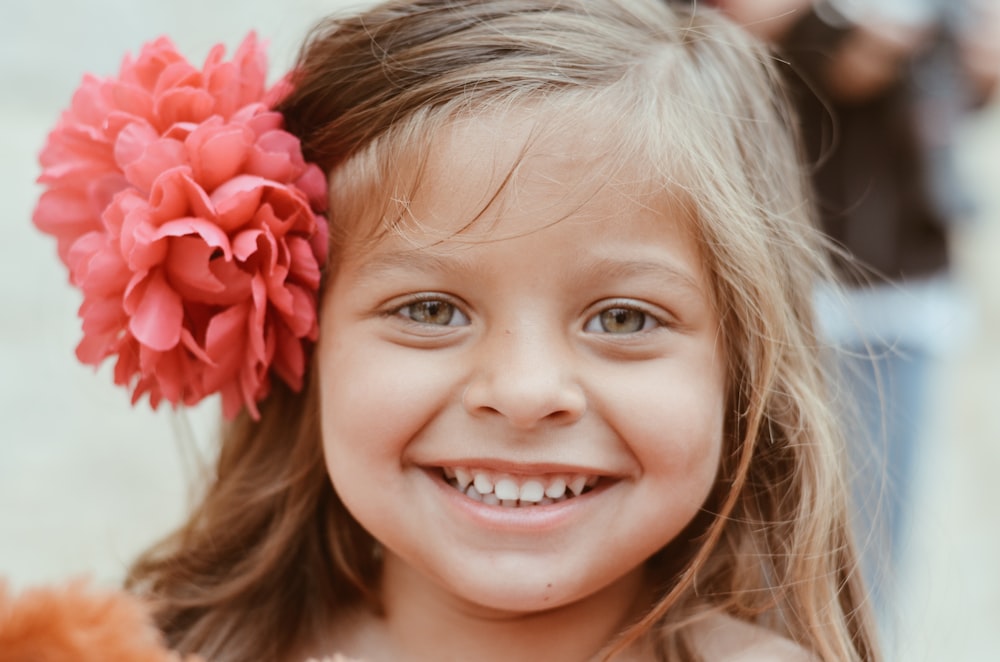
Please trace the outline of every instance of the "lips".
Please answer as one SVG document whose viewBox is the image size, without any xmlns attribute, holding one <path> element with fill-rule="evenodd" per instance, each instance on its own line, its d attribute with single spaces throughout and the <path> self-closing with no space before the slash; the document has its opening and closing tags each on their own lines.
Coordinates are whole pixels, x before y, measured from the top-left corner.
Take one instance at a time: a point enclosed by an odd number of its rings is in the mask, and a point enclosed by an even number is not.
<svg viewBox="0 0 1000 662">
<path fill-rule="evenodd" d="M 523 476 L 469 467 L 442 467 L 443 478 L 447 483 L 471 499 L 487 504 L 511 508 L 547 505 L 574 498 L 590 490 L 598 484 L 600 477 L 595 475 L 559 473 Z"/>
</svg>

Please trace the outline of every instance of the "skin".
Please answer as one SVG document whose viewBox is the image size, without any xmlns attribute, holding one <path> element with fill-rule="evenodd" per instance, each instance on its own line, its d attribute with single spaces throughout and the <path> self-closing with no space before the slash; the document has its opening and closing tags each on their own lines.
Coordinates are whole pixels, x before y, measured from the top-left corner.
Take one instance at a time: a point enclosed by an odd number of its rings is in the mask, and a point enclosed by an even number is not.
<svg viewBox="0 0 1000 662">
<path fill-rule="evenodd" d="M 319 359 L 324 453 L 333 485 L 350 512 L 383 545 L 385 618 L 360 612 L 343 621 L 333 636 L 332 649 L 369 660 L 524 659 L 587 660 L 649 605 L 643 564 L 691 522 L 714 484 L 722 443 L 726 361 L 709 279 L 688 222 L 671 196 L 644 184 L 639 167 L 627 168 L 601 187 L 592 186 L 606 146 L 580 135 L 601 136 L 600 123 L 547 133 L 527 145 L 536 120 L 516 114 L 456 124 L 440 136 L 400 232 L 363 249 L 349 239 L 323 301 Z M 521 477 L 580 473 L 601 477 L 594 491 L 551 505 L 512 509 L 475 503 L 444 482 L 442 467 L 476 466 Z M 519 163 L 503 194 L 479 215 L 514 163 Z"/>
</svg>

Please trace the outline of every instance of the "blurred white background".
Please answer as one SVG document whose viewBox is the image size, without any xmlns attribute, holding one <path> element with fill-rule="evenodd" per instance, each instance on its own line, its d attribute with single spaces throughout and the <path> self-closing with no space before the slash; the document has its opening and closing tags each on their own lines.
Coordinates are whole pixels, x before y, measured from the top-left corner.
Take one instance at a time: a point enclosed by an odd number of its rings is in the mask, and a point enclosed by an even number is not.
<svg viewBox="0 0 1000 662">
<path fill-rule="evenodd" d="M 214 43 L 223 42 L 232 50 L 251 28 L 270 42 L 273 81 L 290 65 L 303 34 L 324 13 L 361 3 L 338 0 L 283 0 L 279 2 L 249 2 L 233 0 L 36 0 L 5 3 L 0 13 L 0 195 L 0 220 L 13 233 L 0 243 L 0 511 L 0 575 L 19 588 L 88 574 L 102 584 L 116 584 L 133 556 L 180 521 L 188 502 L 186 481 L 196 473 L 189 454 L 193 448 L 210 457 L 216 414 L 214 401 L 184 415 L 151 411 L 144 403 L 132 410 L 125 392 L 112 386 L 109 365 L 95 373 L 77 363 L 72 352 L 79 338 L 78 294 L 68 286 L 52 240 L 35 231 L 29 219 L 38 194 L 36 152 L 84 73 L 114 75 L 122 56 L 161 34 L 169 35 L 187 58 L 199 63 Z M 1000 319 L 1000 108 L 993 107 L 971 121 L 962 138 L 965 172 L 986 200 L 980 223 L 958 237 L 959 270 L 978 312 L 976 329 L 941 370 L 934 427 L 928 431 L 904 565 L 898 569 L 901 597 L 895 616 L 898 641 L 889 659 L 976 662 L 1000 658 L 1000 446 Z M 178 430 L 189 428 L 194 445 L 178 442 Z"/>
</svg>

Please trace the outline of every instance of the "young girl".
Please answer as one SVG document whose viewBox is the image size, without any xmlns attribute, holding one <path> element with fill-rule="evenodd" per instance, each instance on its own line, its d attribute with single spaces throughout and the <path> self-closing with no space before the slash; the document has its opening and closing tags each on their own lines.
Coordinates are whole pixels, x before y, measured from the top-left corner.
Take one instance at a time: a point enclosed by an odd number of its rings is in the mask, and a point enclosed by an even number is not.
<svg viewBox="0 0 1000 662">
<path fill-rule="evenodd" d="M 100 326 L 119 357 L 118 378 L 155 401 L 190 402 L 217 390 L 234 421 L 225 428 L 214 481 L 187 523 L 133 566 L 127 586 L 150 600 L 171 646 L 216 661 L 289 661 L 340 654 L 364 660 L 878 660 L 846 520 L 836 433 L 808 302 L 817 280 L 826 276 L 783 100 L 766 49 L 709 10 L 678 10 L 655 0 L 396 0 L 351 18 L 330 20 L 311 35 L 276 107 L 306 158 L 327 174 L 329 233 L 309 211 L 322 209 L 314 172 L 291 151 L 282 185 L 233 173 L 283 139 L 261 139 L 272 112 L 234 113 L 259 136 L 249 156 L 231 157 L 239 138 L 206 110 L 201 122 L 157 127 L 181 135 L 193 163 L 178 175 L 168 149 L 136 148 L 138 130 L 114 154 L 150 185 L 148 200 L 112 199 L 116 246 L 136 247 L 128 266 L 139 270 L 125 290 L 126 331 Z M 61 248 L 81 282 L 104 264 L 80 267 L 78 240 Z M 253 202 L 258 226 L 236 228 L 229 210 Z M 249 302 L 222 322 L 222 309 L 234 289 Z M 240 379 L 225 382 L 218 371 L 235 366 Z M 317 340 L 308 364 L 300 350 Z"/>
</svg>

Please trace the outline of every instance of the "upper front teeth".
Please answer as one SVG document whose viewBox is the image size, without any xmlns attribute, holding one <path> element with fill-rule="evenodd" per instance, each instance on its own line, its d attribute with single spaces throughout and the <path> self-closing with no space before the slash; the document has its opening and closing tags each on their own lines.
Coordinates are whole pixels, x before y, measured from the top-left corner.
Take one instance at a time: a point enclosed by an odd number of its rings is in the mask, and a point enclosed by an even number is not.
<svg viewBox="0 0 1000 662">
<path fill-rule="evenodd" d="M 491 477 L 482 473 L 477 473 L 474 478 L 473 483 L 477 491 L 481 494 L 493 493 L 495 485 Z"/>
<path fill-rule="evenodd" d="M 578 496 L 588 487 L 593 487 L 597 482 L 597 477 L 583 474 L 555 474 L 528 478 L 463 467 L 445 467 L 443 471 L 446 478 L 458 489 L 474 499 L 488 503 L 506 505 L 551 503 L 572 496 Z"/>
</svg>

